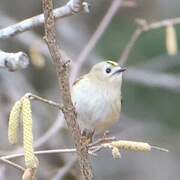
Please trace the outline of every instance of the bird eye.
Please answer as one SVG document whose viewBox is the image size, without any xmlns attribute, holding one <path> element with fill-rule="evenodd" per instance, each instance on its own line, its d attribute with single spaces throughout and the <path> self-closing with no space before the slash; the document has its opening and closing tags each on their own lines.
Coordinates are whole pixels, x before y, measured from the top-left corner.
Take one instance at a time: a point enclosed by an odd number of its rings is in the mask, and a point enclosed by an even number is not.
<svg viewBox="0 0 180 180">
<path fill-rule="evenodd" d="M 106 73 L 110 73 L 111 71 L 111 69 L 110 68 L 106 68 Z"/>
</svg>

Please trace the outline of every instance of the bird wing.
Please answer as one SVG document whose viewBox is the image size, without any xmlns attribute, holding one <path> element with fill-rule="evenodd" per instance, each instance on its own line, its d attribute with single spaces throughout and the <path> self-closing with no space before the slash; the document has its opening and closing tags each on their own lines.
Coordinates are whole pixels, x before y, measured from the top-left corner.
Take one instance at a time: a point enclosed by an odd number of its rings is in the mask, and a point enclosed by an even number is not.
<svg viewBox="0 0 180 180">
<path fill-rule="evenodd" d="M 75 81 L 72 86 L 73 86 L 77 85 L 79 81 L 83 79 L 83 76 L 81 76 L 76 80 Z"/>
</svg>

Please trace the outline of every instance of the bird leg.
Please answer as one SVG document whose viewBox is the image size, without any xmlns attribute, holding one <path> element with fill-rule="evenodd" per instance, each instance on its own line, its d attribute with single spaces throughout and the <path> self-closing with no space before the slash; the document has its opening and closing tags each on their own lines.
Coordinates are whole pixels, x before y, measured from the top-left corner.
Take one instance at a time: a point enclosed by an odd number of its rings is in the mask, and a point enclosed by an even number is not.
<svg viewBox="0 0 180 180">
<path fill-rule="evenodd" d="M 95 129 L 93 130 L 89 130 L 91 129 L 84 128 L 81 133 L 81 134 L 84 138 L 85 136 L 87 140 L 87 144 L 88 144 L 92 143 L 94 132 L 95 134 Z"/>
</svg>

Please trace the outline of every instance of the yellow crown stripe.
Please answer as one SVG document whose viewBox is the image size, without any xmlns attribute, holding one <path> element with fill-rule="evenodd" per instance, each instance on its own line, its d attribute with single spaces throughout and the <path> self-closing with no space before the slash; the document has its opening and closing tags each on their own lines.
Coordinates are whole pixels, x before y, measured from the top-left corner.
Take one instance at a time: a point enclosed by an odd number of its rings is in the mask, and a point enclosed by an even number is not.
<svg viewBox="0 0 180 180">
<path fill-rule="evenodd" d="M 117 62 L 109 60 L 106 62 L 113 66 L 119 66 Z"/>
</svg>

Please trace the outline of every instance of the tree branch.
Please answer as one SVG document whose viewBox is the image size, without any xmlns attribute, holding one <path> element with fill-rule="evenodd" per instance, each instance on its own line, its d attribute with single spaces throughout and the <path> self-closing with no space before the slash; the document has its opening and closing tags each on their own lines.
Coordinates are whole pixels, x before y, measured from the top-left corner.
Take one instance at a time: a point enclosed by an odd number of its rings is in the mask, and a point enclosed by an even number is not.
<svg viewBox="0 0 180 180">
<path fill-rule="evenodd" d="M 76 149 L 72 149 L 74 148 L 70 149 L 59 149 L 47 150 L 35 151 L 34 154 L 36 155 L 47 154 L 62 153 L 72 153 L 76 152 Z M 1 159 L 8 159 L 6 160 L 11 159 L 12 159 L 20 157 L 23 157 L 24 155 L 24 153 L 17 153 L 13 154 L 7 155 L 1 157 Z"/>
<path fill-rule="evenodd" d="M 63 106 L 55 102 L 41 97 L 31 93 L 26 93 L 24 96 L 28 97 L 30 100 L 37 100 L 44 103 L 48 104 L 57 108 L 61 110 L 62 112 L 63 110 Z"/>
<path fill-rule="evenodd" d="M 164 152 L 169 152 L 169 150 L 167 149 L 156 146 L 153 146 L 147 143 L 143 142 L 139 142 L 122 140 L 118 140 L 114 137 L 109 137 L 103 136 L 103 137 L 92 143 L 88 145 L 88 153 L 94 156 L 98 156 L 97 155 L 96 153 L 105 148 L 106 149 L 110 149 L 112 150 L 112 154 L 114 159 L 119 159 L 121 156 L 120 152 L 122 151 L 120 150 L 128 150 L 134 152 L 148 152 L 152 150 L 156 150 Z M 23 157 L 24 155 L 24 153 L 17 153 L 15 154 L 8 155 L 2 156 L 0 157 L 0 161 L 1 161 L 14 167 L 22 171 L 26 170 L 25 169 L 19 165 L 9 160 L 16 158 Z M 69 149 L 59 149 L 47 150 L 35 151 L 34 154 L 39 155 L 45 154 L 44 155 L 48 154 L 61 153 L 78 153 L 77 149 L 73 148 Z M 57 175 L 55 175 L 53 179 L 59 179 L 60 177 L 62 178 L 68 171 L 75 162 L 77 158 L 75 156 L 74 159 L 63 168 L 62 168 L 58 171 Z"/>
<path fill-rule="evenodd" d="M 25 68 L 27 67 L 29 63 L 29 59 L 27 55 L 23 52 L 11 53 L 5 52 L 1 50 L 0 51 L 0 68 L 6 68 L 10 71 L 14 71 Z"/>
<path fill-rule="evenodd" d="M 127 45 L 120 58 L 119 63 L 119 64 L 123 66 L 127 60 L 136 42 L 140 36 L 143 31 L 141 31 L 143 30 L 139 28 L 135 30 L 130 39 Z"/>
<path fill-rule="evenodd" d="M 89 151 L 87 152 L 91 155 L 96 155 L 92 152 L 95 150 L 100 147 L 103 148 L 105 148 L 105 145 L 111 144 L 115 142 L 117 142 L 121 144 L 121 149 L 132 151 L 134 151 L 134 150 L 127 147 L 131 146 L 134 143 L 136 143 L 136 146 L 140 145 L 140 147 L 142 143 L 146 143 L 144 142 L 127 141 L 125 140 L 116 140 L 113 138 L 101 138 L 97 140 L 97 143 L 93 143 L 88 145 Z M 67 149 L 61 149 L 45 150 L 35 151 L 34 154 L 37 155 L 55 154 L 58 153 L 75 153 L 78 151 L 74 148 L 69 148 Z M 14 154 L 6 155 L 0 157 L 0 161 L 2 159 L 9 160 L 21 157 L 25 156 L 24 155 L 24 153 L 18 153 Z M 151 146 L 153 145 L 148 144 L 151 149 L 160 150 L 158 151 L 168 152 L 168 150 L 167 149 L 156 146 Z M 123 143 L 126 142 L 126 144 Z"/>
<path fill-rule="evenodd" d="M 93 175 L 92 176 L 92 171 L 88 156 L 88 148 L 81 135 L 80 129 L 78 124 L 76 121 L 77 116 L 71 99 L 69 83 L 69 64 L 66 59 L 62 55 L 59 48 L 56 43 L 55 34 L 55 20 L 53 14 L 53 5 L 52 0 L 42 0 L 45 20 L 45 25 L 44 23 L 45 31 L 45 38 L 56 69 L 57 77 L 58 75 L 59 88 L 61 95 L 62 100 L 64 107 L 64 111 L 63 111 L 65 119 L 73 137 L 75 146 L 77 150 L 77 153 L 80 166 L 82 175 L 84 180 L 91 180 Z M 79 1 L 77 0 L 73 2 L 79 2 L 76 7 L 79 7 L 79 3 L 83 3 L 83 0 Z"/>
<path fill-rule="evenodd" d="M 11 37 L 23 32 L 31 29 L 38 26 L 43 24 L 44 22 L 44 18 L 43 14 L 41 14 L 24 20 L 18 23 L 7 27 L 0 30 L 0 39 L 10 38 Z M 63 18 L 78 13 L 82 11 L 88 12 L 88 5 L 85 1 L 81 3 L 82 0 L 70 0 L 65 6 L 55 9 L 54 9 L 53 13 L 55 17 L 55 19 Z"/>
<path fill-rule="evenodd" d="M 137 41 L 143 32 L 145 32 L 159 28 L 165 27 L 169 25 L 170 24 L 177 25 L 175 24 L 180 24 L 180 17 L 175 17 L 177 18 L 167 19 L 160 21 L 149 23 L 146 20 L 142 19 L 136 19 L 136 24 L 137 22 L 138 27 L 134 32 L 131 37 L 124 50 L 122 54 L 119 59 L 119 64 L 123 65 L 126 64 L 126 63 L 131 52 Z"/>
<path fill-rule="evenodd" d="M 13 162 L 8 160 L 5 158 L 1 157 L 0 160 L 2 162 L 9 165 L 14 167 L 19 170 L 23 172 L 26 171 L 24 170 L 26 169 L 21 166 Z"/>
</svg>

